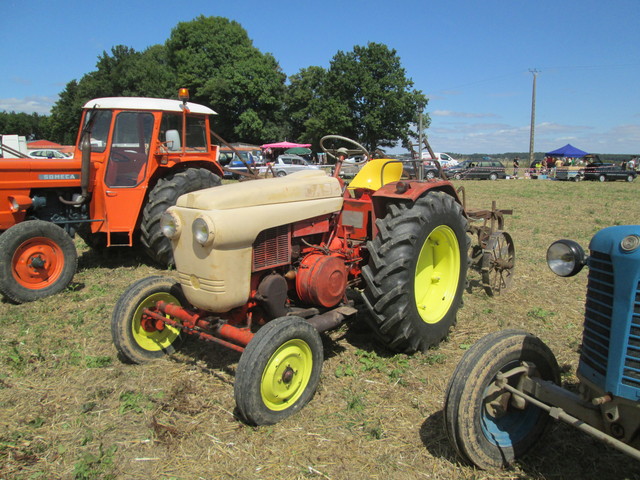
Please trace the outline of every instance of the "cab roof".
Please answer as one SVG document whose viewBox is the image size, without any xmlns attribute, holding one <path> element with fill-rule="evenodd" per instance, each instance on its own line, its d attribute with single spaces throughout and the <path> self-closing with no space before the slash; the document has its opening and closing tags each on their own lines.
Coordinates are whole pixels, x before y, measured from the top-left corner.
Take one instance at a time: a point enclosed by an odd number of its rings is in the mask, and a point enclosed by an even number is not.
<svg viewBox="0 0 640 480">
<path fill-rule="evenodd" d="M 105 97 L 91 100 L 85 104 L 83 108 L 88 109 L 96 108 L 101 109 L 145 110 L 175 112 L 181 113 L 183 102 L 179 100 L 139 97 Z M 191 113 L 211 115 L 217 113 L 204 105 L 187 102 L 186 105 Z"/>
</svg>

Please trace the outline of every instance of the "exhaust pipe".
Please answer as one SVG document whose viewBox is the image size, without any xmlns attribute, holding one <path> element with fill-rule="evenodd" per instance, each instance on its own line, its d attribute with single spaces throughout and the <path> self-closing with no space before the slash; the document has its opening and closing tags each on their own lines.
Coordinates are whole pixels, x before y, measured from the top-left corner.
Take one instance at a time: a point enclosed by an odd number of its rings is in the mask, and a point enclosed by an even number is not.
<svg viewBox="0 0 640 480">
<path fill-rule="evenodd" d="M 350 306 L 343 306 L 333 310 L 307 319 L 305 320 L 309 323 L 320 333 L 330 330 L 337 327 L 348 317 L 356 313 L 357 309 Z"/>
<path fill-rule="evenodd" d="M 91 142 L 90 137 L 91 135 L 90 130 L 86 129 L 83 133 L 80 144 L 81 151 L 82 153 L 80 187 L 81 185 L 81 194 L 78 198 L 74 195 L 75 199 L 70 201 L 65 199 L 61 196 L 59 197 L 59 201 L 67 205 L 78 206 L 86 202 L 88 198 L 88 192 L 90 168 L 91 156 Z"/>
</svg>

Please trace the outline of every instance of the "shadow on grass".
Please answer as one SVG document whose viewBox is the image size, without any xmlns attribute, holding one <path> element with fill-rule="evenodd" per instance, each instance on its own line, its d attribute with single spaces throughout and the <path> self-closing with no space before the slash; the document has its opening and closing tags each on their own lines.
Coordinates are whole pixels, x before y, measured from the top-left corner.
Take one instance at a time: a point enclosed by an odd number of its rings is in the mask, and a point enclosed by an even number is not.
<svg viewBox="0 0 640 480">
<path fill-rule="evenodd" d="M 136 267 L 141 265 L 145 265 L 157 267 L 147 256 L 136 248 L 126 247 L 111 247 L 102 249 L 88 249 L 78 256 L 78 272 L 98 267 L 103 268 Z"/>
<path fill-rule="evenodd" d="M 567 479 L 572 478 L 589 480 L 593 479 L 614 478 L 640 480 L 640 463 L 594 438 L 561 422 L 554 422 L 539 442 L 513 466 L 503 471 L 495 470 L 496 478 Z M 420 429 L 420 438 L 426 449 L 435 457 L 444 459 L 452 463 L 473 468 L 457 454 L 454 447 L 449 442 L 444 425 L 444 412 L 440 410 L 426 418 Z M 495 478 L 488 471 L 484 478 Z"/>
</svg>

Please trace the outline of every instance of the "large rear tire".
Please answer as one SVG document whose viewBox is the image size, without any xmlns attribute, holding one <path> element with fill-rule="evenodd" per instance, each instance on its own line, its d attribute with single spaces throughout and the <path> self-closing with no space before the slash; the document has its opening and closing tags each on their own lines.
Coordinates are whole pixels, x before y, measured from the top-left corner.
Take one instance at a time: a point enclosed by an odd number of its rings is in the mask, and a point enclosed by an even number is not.
<svg viewBox="0 0 640 480">
<path fill-rule="evenodd" d="M 141 226 L 141 235 L 140 239 L 147 255 L 160 266 L 165 267 L 173 264 L 173 255 L 170 242 L 162 233 L 160 227 L 160 219 L 162 214 L 171 206 L 175 205 L 179 197 L 184 194 L 203 189 L 221 185 L 220 177 L 203 168 L 191 168 L 184 171 L 176 173 L 160 180 L 150 193 L 148 201 L 144 208 Z"/>
<path fill-rule="evenodd" d="M 535 369 L 535 376 L 560 384 L 560 371 L 553 353 L 539 338 L 520 330 L 505 330 L 487 335 L 474 344 L 466 353 L 457 366 L 448 384 L 445 400 L 444 415 L 445 428 L 450 441 L 462 458 L 482 469 L 500 468 L 507 466 L 526 453 L 538 440 L 544 432 L 551 418 L 546 412 L 530 404 L 521 409 L 511 405 L 512 395 L 495 383 L 497 373 L 508 371 L 526 362 Z M 521 373 L 508 378 L 509 385 L 517 388 Z"/>
<path fill-rule="evenodd" d="M 72 238 L 61 228 L 53 223 L 40 220 L 30 220 L 15 225 L 0 235 L 0 291 L 9 299 L 18 303 L 31 302 L 60 292 L 66 288 L 72 280 L 77 268 L 77 252 Z"/>
<path fill-rule="evenodd" d="M 468 252 L 467 222 L 461 207 L 452 196 L 441 192 L 429 192 L 412 204 L 404 202 L 388 204 L 388 214 L 376 223 L 379 233 L 368 245 L 370 256 L 369 264 L 363 268 L 363 275 L 366 285 L 363 298 L 371 313 L 367 318 L 380 339 L 392 350 L 408 353 L 425 350 L 441 341 L 455 323 L 457 311 L 461 303 L 468 265 Z"/>
</svg>

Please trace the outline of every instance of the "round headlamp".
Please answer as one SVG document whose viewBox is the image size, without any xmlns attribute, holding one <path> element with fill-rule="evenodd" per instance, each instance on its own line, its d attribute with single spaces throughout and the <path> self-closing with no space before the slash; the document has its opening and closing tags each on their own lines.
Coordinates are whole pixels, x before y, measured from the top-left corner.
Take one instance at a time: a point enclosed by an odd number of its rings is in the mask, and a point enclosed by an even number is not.
<svg viewBox="0 0 640 480">
<path fill-rule="evenodd" d="M 214 241 L 215 231 L 213 223 L 208 217 L 200 216 L 194 220 L 192 226 L 192 230 L 193 236 L 196 241 L 203 246 L 209 245 Z"/>
<path fill-rule="evenodd" d="M 627 252 L 631 252 L 637 249 L 640 245 L 640 237 L 637 235 L 629 235 L 622 239 L 620 246 L 623 251 Z"/>
<path fill-rule="evenodd" d="M 180 236 L 181 232 L 182 226 L 180 219 L 175 213 L 169 211 L 165 211 L 161 216 L 160 221 L 160 228 L 163 235 L 170 239 L 176 239 Z"/>
<path fill-rule="evenodd" d="M 556 274 L 560 276 L 567 277 L 573 276 L 580 272 L 586 263 L 586 256 L 582 247 L 575 241 L 562 239 L 551 244 L 547 251 L 547 263 L 550 269 Z"/>
</svg>

